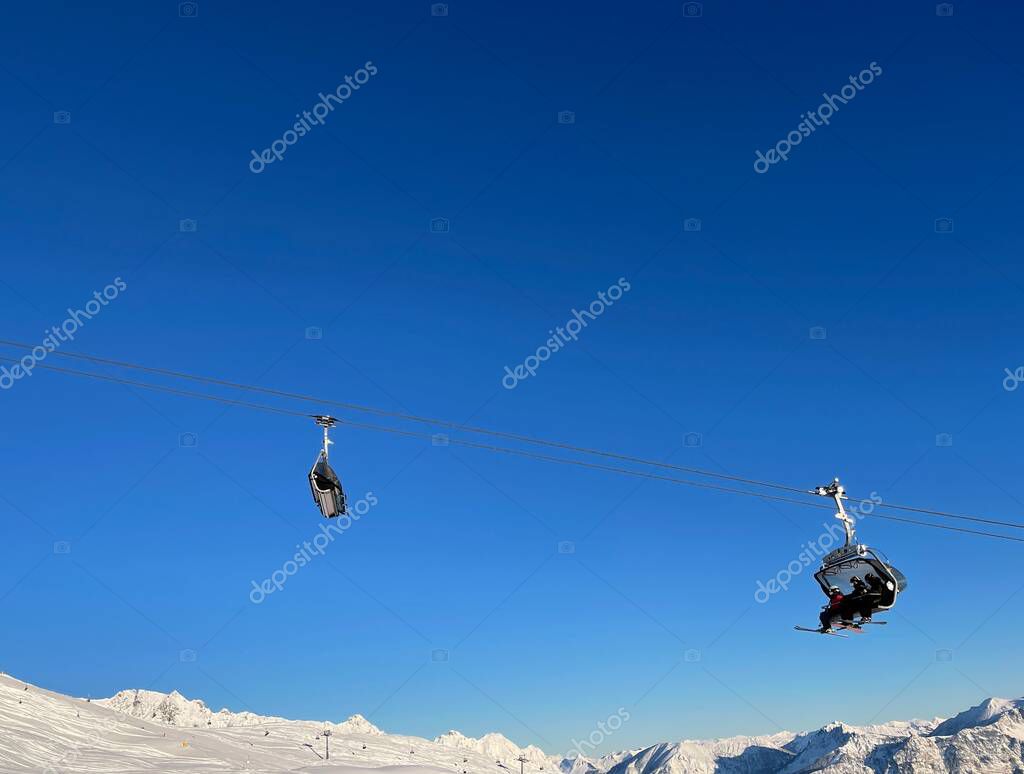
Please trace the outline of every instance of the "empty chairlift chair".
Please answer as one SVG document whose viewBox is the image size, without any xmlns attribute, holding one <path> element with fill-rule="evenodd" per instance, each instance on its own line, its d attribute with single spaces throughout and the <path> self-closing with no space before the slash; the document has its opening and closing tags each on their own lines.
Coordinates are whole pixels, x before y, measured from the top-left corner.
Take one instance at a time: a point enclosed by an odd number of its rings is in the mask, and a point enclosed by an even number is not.
<svg viewBox="0 0 1024 774">
<path fill-rule="evenodd" d="M 314 501 L 324 517 L 331 518 L 347 514 L 347 504 L 346 497 L 339 478 L 329 464 L 329 446 L 334 442 L 329 439 L 329 428 L 336 424 L 336 420 L 328 416 L 316 416 L 315 420 L 323 429 L 323 446 L 308 476 L 311 491 Z"/>
</svg>

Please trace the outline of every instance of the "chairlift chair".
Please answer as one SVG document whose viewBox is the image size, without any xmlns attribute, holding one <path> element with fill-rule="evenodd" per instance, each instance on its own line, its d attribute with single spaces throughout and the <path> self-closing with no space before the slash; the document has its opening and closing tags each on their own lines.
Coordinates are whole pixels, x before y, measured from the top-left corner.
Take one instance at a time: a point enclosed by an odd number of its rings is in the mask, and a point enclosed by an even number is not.
<svg viewBox="0 0 1024 774">
<path fill-rule="evenodd" d="M 315 416 L 316 423 L 323 428 L 323 446 L 308 476 L 313 499 L 324 517 L 332 518 L 347 514 L 347 500 L 339 478 L 329 464 L 329 447 L 333 442 L 329 437 L 329 429 L 336 424 L 336 420 L 328 416 Z"/>
<path fill-rule="evenodd" d="M 835 517 L 843 522 L 846 535 L 845 545 L 823 557 L 821 568 L 813 575 L 827 598 L 831 587 L 838 587 L 845 596 L 853 592 L 852 578 L 856 576 L 863 580 L 868 573 L 874 573 L 883 583 L 878 603 L 873 604 L 873 611 L 887 611 L 895 605 L 898 595 L 907 588 L 907 579 L 902 573 L 890 564 L 884 554 L 868 546 L 857 542 L 853 521 L 847 513 L 843 504 L 847 494 L 837 478 L 830 485 L 816 488 L 812 493 L 833 498 L 839 508 Z"/>
</svg>

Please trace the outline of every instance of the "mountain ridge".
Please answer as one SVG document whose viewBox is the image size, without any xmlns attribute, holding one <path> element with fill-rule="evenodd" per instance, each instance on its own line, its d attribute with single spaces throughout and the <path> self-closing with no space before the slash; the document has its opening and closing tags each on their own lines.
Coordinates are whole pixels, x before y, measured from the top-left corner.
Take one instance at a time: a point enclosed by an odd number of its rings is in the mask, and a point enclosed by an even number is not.
<svg viewBox="0 0 1024 774">
<path fill-rule="evenodd" d="M 124 690 L 104 700 L 77 699 L 32 686 L 0 672 L 0 772 L 31 771 L 79 773 L 152 771 L 151 760 L 161 759 L 161 772 L 192 772 L 201 760 L 202 771 L 307 772 L 347 774 L 370 771 L 410 774 L 446 772 L 474 774 L 518 772 L 521 755 L 525 771 L 561 774 L 914 774 L 1021 774 L 1024 770 L 1024 699 L 989 698 L 947 719 L 896 721 L 860 727 L 836 720 L 812 731 L 658 743 L 597 758 L 553 756 L 534 746 L 521 747 L 497 732 L 473 738 L 452 729 L 430 740 L 385 732 L 359 714 L 339 723 L 290 719 L 222 709 L 215 712 L 198 699 L 189 699 L 176 691 Z M 331 761 L 327 763 L 325 730 L 330 730 Z"/>
</svg>

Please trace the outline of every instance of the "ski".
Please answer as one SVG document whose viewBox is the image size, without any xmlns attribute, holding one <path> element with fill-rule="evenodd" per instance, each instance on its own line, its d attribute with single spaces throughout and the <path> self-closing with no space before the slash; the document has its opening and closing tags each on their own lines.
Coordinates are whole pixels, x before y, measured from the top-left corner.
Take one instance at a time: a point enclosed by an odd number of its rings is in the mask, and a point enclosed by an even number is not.
<svg viewBox="0 0 1024 774">
<path fill-rule="evenodd" d="M 889 622 L 883 621 L 872 621 L 862 622 L 858 621 L 849 623 L 842 622 L 838 622 L 835 624 L 836 628 L 857 630 L 861 630 L 864 625 L 885 625 Z"/>
<path fill-rule="evenodd" d="M 817 629 L 798 626 L 794 626 L 794 629 L 800 631 L 804 632 L 834 636 L 842 638 L 848 638 L 848 636 L 844 634 L 840 634 L 836 632 L 822 632 Z"/>
</svg>

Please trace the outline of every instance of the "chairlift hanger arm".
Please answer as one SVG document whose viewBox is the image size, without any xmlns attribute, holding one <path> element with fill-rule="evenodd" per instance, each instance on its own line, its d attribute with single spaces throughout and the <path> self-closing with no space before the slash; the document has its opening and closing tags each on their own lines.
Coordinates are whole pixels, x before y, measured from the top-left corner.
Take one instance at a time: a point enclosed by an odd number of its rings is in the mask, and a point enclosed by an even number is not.
<svg viewBox="0 0 1024 774">
<path fill-rule="evenodd" d="M 329 429 L 337 424 L 337 420 L 329 415 L 314 415 L 314 419 L 319 426 L 323 428 L 323 446 L 322 453 L 325 460 L 329 458 L 329 445 L 335 443 L 329 437 Z"/>
<path fill-rule="evenodd" d="M 856 536 L 854 526 L 854 522 L 847 513 L 843 503 L 843 499 L 848 499 L 845 489 L 837 476 L 831 483 L 825 486 L 820 486 L 810 492 L 825 497 L 831 497 L 835 502 L 838 510 L 834 517 L 843 522 L 846 538 L 846 547 L 856 543 Z"/>
</svg>

